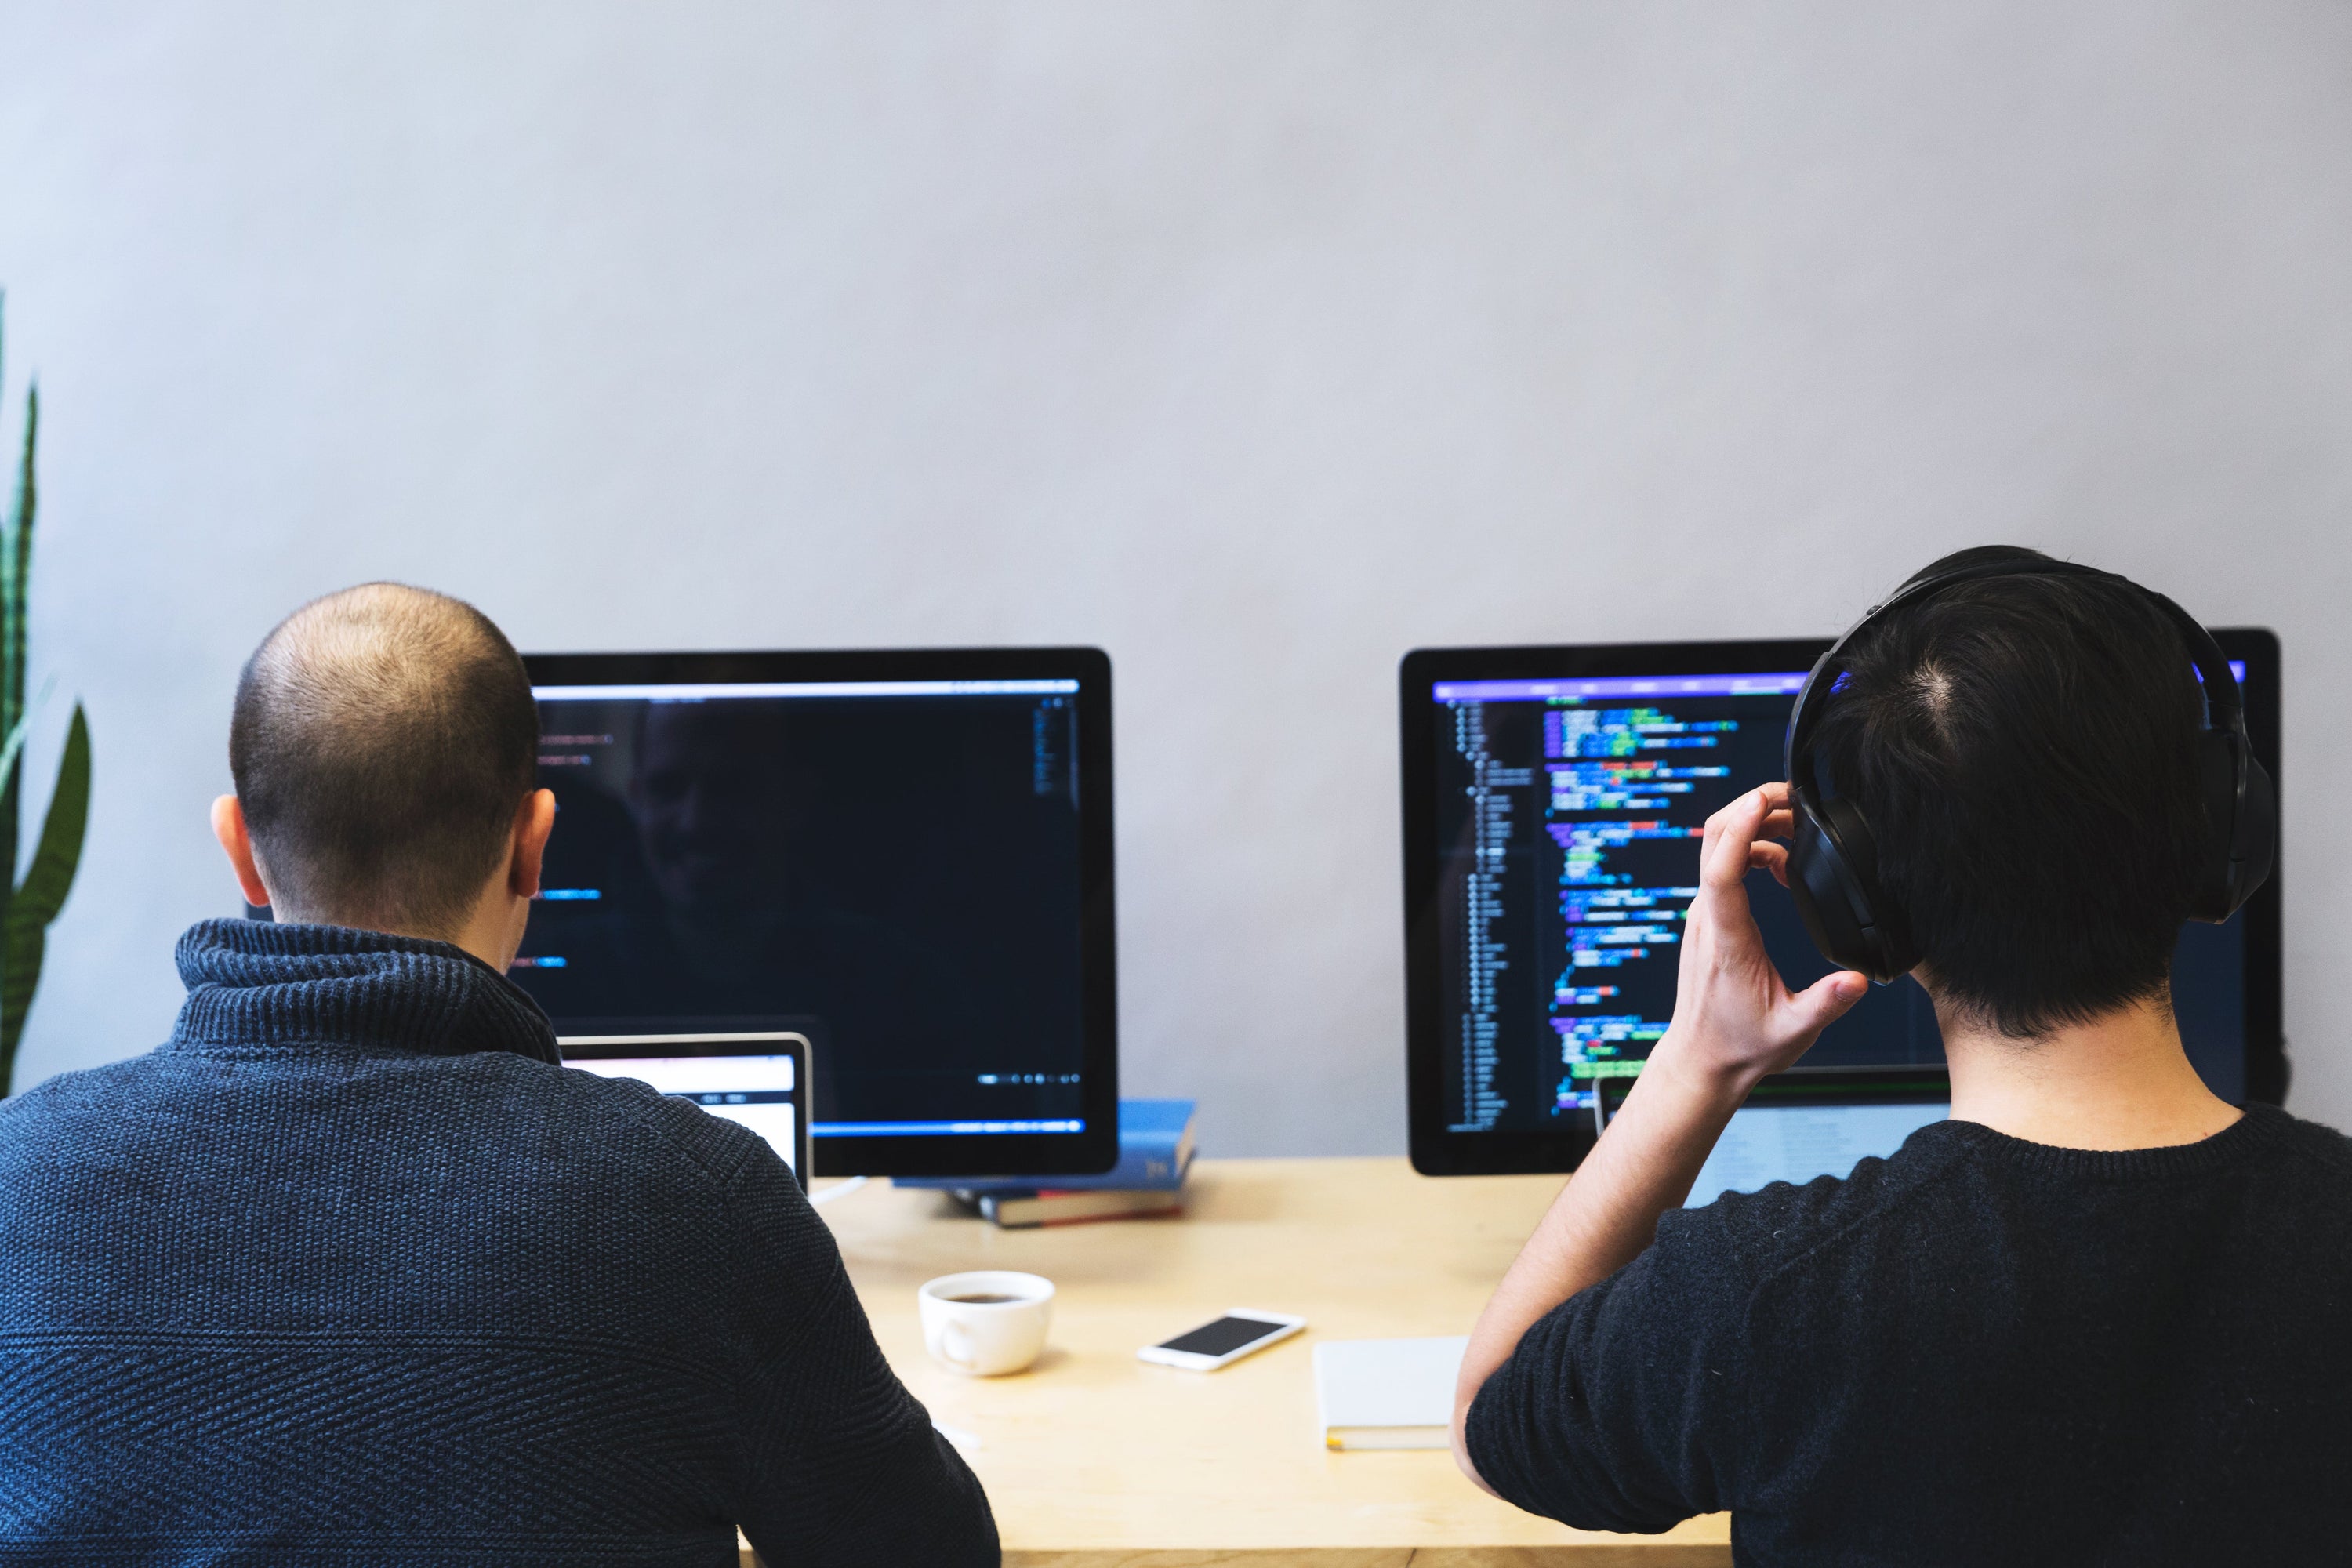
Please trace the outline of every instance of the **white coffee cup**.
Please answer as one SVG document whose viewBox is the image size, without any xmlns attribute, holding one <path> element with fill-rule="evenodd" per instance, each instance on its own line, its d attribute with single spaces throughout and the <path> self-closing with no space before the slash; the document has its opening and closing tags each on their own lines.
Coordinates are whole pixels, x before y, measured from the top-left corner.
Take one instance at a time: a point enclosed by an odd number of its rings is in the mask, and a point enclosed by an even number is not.
<svg viewBox="0 0 2352 1568">
<path fill-rule="evenodd" d="M 1045 1346 L 1055 1290 L 1053 1283 L 1040 1276 L 1021 1272 L 989 1270 L 946 1275 L 925 1283 L 919 1291 L 919 1310 L 927 1351 L 945 1366 L 970 1375 L 998 1375 L 1024 1370 L 1035 1361 Z"/>
</svg>

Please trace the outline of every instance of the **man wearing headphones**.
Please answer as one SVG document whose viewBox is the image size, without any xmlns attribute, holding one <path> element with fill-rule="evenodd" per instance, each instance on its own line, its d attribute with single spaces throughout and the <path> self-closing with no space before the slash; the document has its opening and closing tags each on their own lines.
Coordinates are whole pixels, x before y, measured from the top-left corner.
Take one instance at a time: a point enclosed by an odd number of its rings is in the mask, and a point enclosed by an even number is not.
<svg viewBox="0 0 2352 1568">
<path fill-rule="evenodd" d="M 2168 964 L 2184 919 L 2226 919 L 2267 875 L 2276 832 L 2271 782 L 2247 752 L 2233 677 L 2210 637 L 2168 600 L 2115 576 L 2021 550 L 1988 547 L 1940 560 L 1869 615 L 1817 667 L 1790 721 L 1788 783 L 1752 791 L 1710 818 L 1683 943 L 1676 1012 L 1621 1110 L 1507 1274 L 1471 1335 L 1454 1417 L 1456 1458 L 1475 1482 L 1523 1507 L 1587 1528 L 1654 1532 L 1694 1514 L 1729 1509 L 1742 1563 L 2315 1562 L 2352 1551 L 2352 1141 L 2267 1106 L 2231 1106 L 2209 1091 L 2187 1058 L 2169 1007 Z M 1760 1078 L 1791 1065 L 1868 985 L 1907 972 L 1934 999 L 1951 1074 L 1951 1116 L 1850 1174 L 1678 1208 L 1729 1117 Z M 1845 969 L 1792 994 L 1771 966 L 1748 908 L 1748 872 L 1760 868 L 1789 886 L 1818 944 Z"/>
</svg>

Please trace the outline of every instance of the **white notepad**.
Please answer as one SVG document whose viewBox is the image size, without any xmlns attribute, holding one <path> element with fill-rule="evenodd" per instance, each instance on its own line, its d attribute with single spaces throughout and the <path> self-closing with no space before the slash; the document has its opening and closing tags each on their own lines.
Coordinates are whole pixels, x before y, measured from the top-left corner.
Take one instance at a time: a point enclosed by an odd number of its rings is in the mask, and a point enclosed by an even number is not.
<svg viewBox="0 0 2352 1568">
<path fill-rule="evenodd" d="M 1334 1449 L 1443 1449 L 1448 1446 L 1455 1382 L 1467 1342 L 1466 1335 L 1423 1338 L 1318 1342 L 1314 1347 L 1314 1365 L 1320 1421 L 1327 1447 Z"/>
</svg>

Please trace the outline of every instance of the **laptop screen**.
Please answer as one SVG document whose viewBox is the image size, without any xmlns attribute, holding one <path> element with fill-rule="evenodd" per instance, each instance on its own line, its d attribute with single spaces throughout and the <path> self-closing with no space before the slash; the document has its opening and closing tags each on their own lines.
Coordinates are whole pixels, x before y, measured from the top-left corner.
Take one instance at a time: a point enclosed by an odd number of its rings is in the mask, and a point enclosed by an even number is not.
<svg viewBox="0 0 2352 1568">
<path fill-rule="evenodd" d="M 637 1079 L 661 1093 L 696 1103 L 709 1114 L 739 1123 L 760 1136 L 806 1186 L 812 1173 L 804 1167 L 808 1143 L 809 1047 L 800 1036 L 730 1037 L 724 1036 L 563 1038 L 564 1065 L 606 1078 Z"/>
</svg>

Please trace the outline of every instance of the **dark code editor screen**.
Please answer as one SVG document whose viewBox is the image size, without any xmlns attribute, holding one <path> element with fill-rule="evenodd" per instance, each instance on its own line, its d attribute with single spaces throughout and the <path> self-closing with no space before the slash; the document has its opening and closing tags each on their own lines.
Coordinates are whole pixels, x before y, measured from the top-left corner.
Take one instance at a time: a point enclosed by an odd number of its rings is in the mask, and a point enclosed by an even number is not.
<svg viewBox="0 0 2352 1568">
<path fill-rule="evenodd" d="M 541 778 L 559 805 L 537 904 L 514 974 L 570 1035 L 776 1026 L 803 1028 L 819 1050 L 814 1128 L 819 1134 L 1073 1131 L 1081 1108 L 1080 883 L 1076 680 L 540 688 Z"/>
<path fill-rule="evenodd" d="M 1782 735 L 1804 672 L 1434 683 L 1441 967 L 1452 1063 L 1444 1089 L 1451 1131 L 1542 1131 L 1605 1093 L 1613 1106 L 1672 1019 L 1685 913 L 1696 892 L 1699 839 L 1706 816 L 1742 793 L 1780 777 Z M 2233 1101 L 2244 1098 L 2242 923 L 2187 925 L 2176 959 L 2174 1005 L 2191 1058 L 2217 1093 Z M 1941 1039 L 1927 994 L 1907 978 L 1872 992 L 1822 1037 L 1799 1067 L 1884 1076 L 1943 1066 Z M 1750 901 L 1768 949 L 1787 982 L 1799 989 L 1827 972 L 1784 889 L 1765 873 L 1749 877 Z"/>
</svg>

